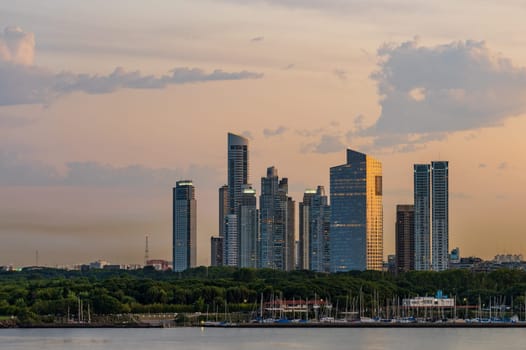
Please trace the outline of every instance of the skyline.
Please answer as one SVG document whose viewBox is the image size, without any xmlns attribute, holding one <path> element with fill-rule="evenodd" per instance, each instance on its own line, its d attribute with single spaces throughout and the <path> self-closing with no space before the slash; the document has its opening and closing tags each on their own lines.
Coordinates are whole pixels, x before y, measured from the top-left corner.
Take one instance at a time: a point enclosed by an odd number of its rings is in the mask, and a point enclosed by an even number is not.
<svg viewBox="0 0 526 350">
<path fill-rule="evenodd" d="M 245 135 L 251 143 L 251 182 L 258 188 L 257 181 L 271 165 L 289 178 L 289 195 L 299 203 L 306 188 L 329 187 L 329 168 L 341 163 L 341 153 L 348 147 L 371 155 L 382 161 L 384 182 L 384 254 L 393 253 L 396 204 L 412 203 L 412 165 L 446 158 L 450 163 L 450 248 L 460 246 L 462 255 L 475 255 L 488 258 L 501 253 L 526 254 L 526 223 L 522 220 L 526 158 L 519 150 L 526 149 L 526 40 L 520 36 L 526 11 L 519 2 L 431 2 L 420 4 L 400 0 L 367 2 L 260 0 L 245 4 L 235 0 L 159 1 L 152 7 L 139 1 L 91 2 L 52 0 L 43 4 L 37 1 L 0 3 L 0 236 L 0 264 L 31 264 L 38 249 L 41 263 L 49 265 L 92 261 L 101 258 L 118 263 L 142 262 L 145 233 L 150 236 L 150 257 L 167 258 L 171 256 L 171 188 L 181 179 L 193 179 L 199 205 L 198 223 L 199 265 L 208 264 L 210 235 L 217 235 L 217 189 L 226 182 L 227 173 L 224 135 L 229 131 Z"/>
</svg>

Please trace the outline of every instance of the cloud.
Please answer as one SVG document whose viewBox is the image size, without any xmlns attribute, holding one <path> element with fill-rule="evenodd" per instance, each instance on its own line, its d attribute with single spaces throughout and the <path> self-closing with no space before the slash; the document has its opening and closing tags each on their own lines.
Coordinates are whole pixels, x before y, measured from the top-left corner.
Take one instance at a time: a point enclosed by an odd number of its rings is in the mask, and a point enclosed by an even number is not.
<svg viewBox="0 0 526 350">
<path fill-rule="evenodd" d="M 379 61 L 379 69 L 370 76 L 377 84 L 382 112 L 375 124 L 359 133 L 360 135 L 389 139 L 394 135 L 399 136 L 398 142 L 423 135 L 438 135 L 442 137 L 452 132 L 476 129 L 501 125 L 506 119 L 526 112 L 526 68 L 514 66 L 511 60 L 489 49 L 484 42 L 472 41 L 460 41 L 432 47 L 421 46 L 416 39 L 399 45 L 387 44 L 378 49 Z"/>
<path fill-rule="evenodd" d="M 19 27 L 15 29 L 6 29 L 0 41 L 0 105 L 37 104 L 45 104 L 60 96 L 75 92 L 82 92 L 90 94 L 99 94 L 110 93 L 122 88 L 137 89 L 163 89 L 170 85 L 196 83 L 231 80 L 256 79 L 262 78 L 262 74 L 248 71 L 228 72 L 218 69 L 208 73 L 198 68 L 179 67 L 162 76 L 144 75 L 139 71 L 128 71 L 119 67 L 107 75 L 80 74 L 68 72 L 61 72 L 57 73 L 42 67 L 32 65 L 33 61 L 35 43 L 32 34 L 23 32 Z"/>
<path fill-rule="evenodd" d="M 411 9 L 414 11 L 416 7 L 421 7 L 422 5 L 415 6 L 414 2 L 385 0 L 255 0 L 251 1 L 241 0 L 223 0 L 223 1 L 245 5 L 254 4 L 262 4 L 283 7 L 293 9 L 299 9 L 312 10 L 334 14 L 353 14 L 371 11 L 382 10 L 391 12 L 395 11 L 399 12 Z"/>
<path fill-rule="evenodd" d="M 257 36 L 259 37 L 255 37 L 250 40 L 253 43 L 261 42 L 265 39 L 264 38 L 263 36 Z"/>
<path fill-rule="evenodd" d="M 291 64 L 293 63 L 289 64 L 282 68 L 284 70 L 290 70 L 294 68 L 295 66 L 295 64 Z"/>
<path fill-rule="evenodd" d="M 507 162 L 501 162 L 498 166 L 498 170 L 504 170 L 508 169 L 509 165 Z"/>
<path fill-rule="evenodd" d="M 333 73 L 339 80 L 343 81 L 347 81 L 348 77 L 347 76 L 347 72 L 341 69 L 334 69 Z"/>
<path fill-rule="evenodd" d="M 16 64 L 29 65 L 33 64 L 35 53 L 35 39 L 33 33 L 27 33 L 18 27 L 6 27 L 2 33 L 0 33 L 0 61 L 11 62 Z"/>
<path fill-rule="evenodd" d="M 340 136 L 336 135 L 328 134 L 323 134 L 318 142 L 308 144 L 303 147 L 301 151 L 305 153 L 311 152 L 324 154 L 338 152 L 345 150 L 346 146 L 341 142 Z"/>
<path fill-rule="evenodd" d="M 265 128 L 263 131 L 264 136 L 268 138 L 269 137 L 277 136 L 281 135 L 287 131 L 288 130 L 287 128 L 283 126 L 279 126 L 279 127 L 275 129 L 271 129 Z"/>
<path fill-rule="evenodd" d="M 190 179 L 194 181 L 196 186 L 214 188 L 221 179 L 221 175 L 214 167 L 191 165 L 186 169 L 150 168 L 140 165 L 129 165 L 120 167 L 96 162 L 69 162 L 65 164 L 66 172 L 60 172 L 54 167 L 44 163 L 25 159 L 14 153 L 0 152 L 0 186 L 64 186 L 87 187 L 130 187 L 137 188 L 170 187 L 174 186 L 176 181 L 182 179 Z"/>
<path fill-rule="evenodd" d="M 477 166 L 480 168 L 486 168 L 487 166 L 487 164 L 483 163 L 481 163 Z"/>
</svg>

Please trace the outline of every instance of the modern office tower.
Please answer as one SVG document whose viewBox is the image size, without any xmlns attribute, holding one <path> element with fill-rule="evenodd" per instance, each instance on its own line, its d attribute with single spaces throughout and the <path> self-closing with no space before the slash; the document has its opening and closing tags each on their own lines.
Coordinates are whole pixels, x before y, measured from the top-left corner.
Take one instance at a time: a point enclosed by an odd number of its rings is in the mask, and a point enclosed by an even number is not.
<svg viewBox="0 0 526 350">
<path fill-rule="evenodd" d="M 228 133 L 228 211 L 223 215 L 234 215 L 239 220 L 239 210 L 243 193 L 243 187 L 248 184 L 249 171 L 248 160 L 248 140 L 241 136 L 230 133 Z M 224 256 L 226 257 L 233 256 L 234 252 L 229 251 L 229 249 L 236 249 L 236 254 L 239 254 L 239 246 L 234 247 L 231 243 L 234 237 L 230 237 L 231 239 L 225 239 Z M 231 230 L 234 230 L 232 221 L 228 223 Z M 239 236 L 239 221 L 238 221 L 236 231 Z M 237 244 L 239 244 L 239 237 L 237 237 Z M 223 232 L 225 236 L 228 232 Z M 223 224 L 226 225 L 226 219 Z M 230 263 L 229 266 L 235 266 Z"/>
<path fill-rule="evenodd" d="M 239 261 L 239 247 L 238 224 L 238 219 L 236 214 L 230 214 L 225 217 L 224 239 L 223 262 L 223 266 L 229 266 L 238 267 Z"/>
<path fill-rule="evenodd" d="M 189 268 L 196 266 L 196 241 L 197 237 L 196 222 L 196 210 L 195 189 L 191 180 L 185 180 L 176 182 L 176 186 L 173 190 L 173 271 L 183 271 Z"/>
<path fill-rule="evenodd" d="M 212 236 L 211 239 L 211 266 L 222 266 L 223 264 L 223 237 L 216 237 Z"/>
<path fill-rule="evenodd" d="M 309 269 L 318 272 L 330 272 L 330 242 L 329 238 L 330 232 L 330 207 L 328 204 L 328 200 L 323 186 L 318 186 L 315 194 L 312 198 L 310 212 L 310 225 L 309 240 L 310 244 L 309 249 Z"/>
<path fill-rule="evenodd" d="M 304 191 L 303 201 L 299 203 L 299 237 L 298 250 L 297 254 L 298 258 L 297 264 L 299 269 L 305 270 L 309 269 L 310 264 L 309 259 L 309 252 L 310 242 L 309 238 L 310 234 L 310 212 L 311 208 L 312 198 L 316 193 L 316 190 L 312 189 L 308 189 Z"/>
<path fill-rule="evenodd" d="M 347 154 L 347 163 L 342 165 L 330 168 L 331 221 L 330 228 L 330 271 L 335 272 L 354 270 L 382 270 L 383 264 L 383 217 L 382 194 L 382 163 L 370 156 L 348 149 Z"/>
<path fill-rule="evenodd" d="M 243 193 L 243 185 L 248 184 L 249 171 L 248 160 L 248 140 L 241 136 L 230 133 L 228 133 L 228 188 L 229 194 L 228 198 L 229 202 L 229 214 L 239 214 L 237 213 Z"/>
<path fill-rule="evenodd" d="M 395 245 L 396 251 L 396 272 L 407 272 L 415 269 L 415 214 L 414 205 L 397 205 L 396 210 Z"/>
<path fill-rule="evenodd" d="M 256 207 L 257 202 L 256 195 L 256 191 L 249 185 L 244 185 L 239 210 L 239 267 L 246 268 L 257 268 L 257 244 L 259 228 L 259 213 Z"/>
<path fill-rule="evenodd" d="M 449 230 L 448 209 L 449 205 L 448 192 L 448 161 L 433 161 L 431 164 L 432 188 L 432 206 L 432 214 L 431 219 L 432 225 L 432 269 L 435 271 L 443 271 L 448 269 L 449 239 Z"/>
<path fill-rule="evenodd" d="M 224 237 L 224 219 L 227 214 L 229 214 L 229 189 L 227 185 L 223 185 L 223 186 L 219 188 L 218 192 L 219 196 L 219 206 L 218 227 L 219 237 Z"/>
<path fill-rule="evenodd" d="M 415 270 L 422 271 L 430 269 L 431 256 L 430 255 L 430 244 L 431 234 L 430 227 L 430 207 L 431 203 L 430 182 L 430 164 L 414 164 L 414 201 L 415 223 Z"/>
<path fill-rule="evenodd" d="M 260 212 L 260 231 L 259 254 L 259 267 L 284 270 L 293 268 L 290 264 L 290 243 L 288 243 L 290 236 L 289 230 L 292 225 L 289 221 L 294 219 L 289 217 L 291 211 L 289 207 L 294 202 L 287 196 L 288 188 L 288 180 L 285 178 L 279 180 L 277 169 L 274 167 L 267 168 L 267 176 L 261 179 Z"/>
</svg>

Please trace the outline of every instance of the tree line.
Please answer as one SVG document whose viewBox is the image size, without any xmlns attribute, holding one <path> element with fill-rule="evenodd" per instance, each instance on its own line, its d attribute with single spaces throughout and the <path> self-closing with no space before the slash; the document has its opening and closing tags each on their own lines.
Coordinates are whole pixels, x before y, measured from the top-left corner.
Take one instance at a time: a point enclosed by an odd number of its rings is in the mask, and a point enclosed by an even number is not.
<svg viewBox="0 0 526 350">
<path fill-rule="evenodd" d="M 160 272 L 149 269 L 130 271 L 94 270 L 81 272 L 52 269 L 29 269 L 18 272 L 0 272 L 0 316 L 13 316 L 27 320 L 42 320 L 77 315 L 80 304 L 93 315 L 110 315 L 134 313 L 193 312 L 240 311 L 250 311 L 258 308 L 262 297 L 266 302 L 272 298 L 303 300 L 316 298 L 330 301 L 334 305 L 344 306 L 351 297 L 361 296 L 364 307 L 372 308 L 374 303 L 417 296 L 433 296 L 438 290 L 457 299 L 458 304 L 476 305 L 482 303 L 488 304 L 491 298 L 498 297 L 519 311 L 524 309 L 526 286 L 526 271 L 505 269 L 487 273 L 464 270 L 452 270 L 441 272 L 410 272 L 393 275 L 389 273 L 372 271 L 329 274 L 306 271 L 287 272 L 265 269 L 240 269 L 225 267 L 198 267 L 182 272 Z"/>
</svg>

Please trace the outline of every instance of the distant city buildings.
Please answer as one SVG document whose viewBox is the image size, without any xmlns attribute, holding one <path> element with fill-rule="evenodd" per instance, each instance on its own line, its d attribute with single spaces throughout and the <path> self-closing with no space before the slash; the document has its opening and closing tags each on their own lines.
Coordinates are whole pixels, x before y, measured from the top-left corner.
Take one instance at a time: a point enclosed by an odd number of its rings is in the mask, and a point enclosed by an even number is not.
<svg viewBox="0 0 526 350">
<path fill-rule="evenodd" d="M 396 262 L 395 264 L 396 268 L 396 272 L 407 272 L 415 269 L 415 214 L 414 205 L 397 205 L 396 210 L 395 242 L 396 253 L 395 256 Z"/>
<path fill-rule="evenodd" d="M 197 233 L 195 189 L 191 180 L 177 181 L 176 186 L 173 190 L 173 271 L 183 271 L 189 268 L 196 266 L 196 262 L 197 248 L 196 250 Z"/>
<path fill-rule="evenodd" d="M 267 268 L 283 270 L 304 269 L 320 272 L 343 272 L 353 270 L 386 270 L 400 272 L 415 270 L 431 270 L 442 271 L 449 267 L 451 257 L 449 253 L 449 176 L 448 161 L 434 161 L 429 164 L 415 164 L 413 173 L 414 185 L 414 204 L 397 205 L 395 234 L 396 254 L 390 256 L 388 262 L 383 262 L 383 179 L 381 162 L 366 154 L 347 148 L 345 164 L 330 168 L 330 203 L 323 186 L 317 186 L 316 190 L 306 190 L 299 206 L 299 241 L 295 233 L 295 201 L 289 194 L 289 178 L 279 178 L 277 168 L 273 166 L 267 168 L 266 176 L 262 177 L 258 208 L 257 190 L 249 184 L 249 141 L 244 137 L 228 132 L 227 143 L 227 184 L 218 188 L 218 237 L 211 237 L 210 255 L 212 266 L 228 266 L 246 268 Z M 173 191 L 173 271 L 181 271 L 196 265 L 196 211 L 195 190 L 191 181 L 179 181 Z"/>
<path fill-rule="evenodd" d="M 383 217 L 382 194 L 382 166 L 379 161 L 368 155 L 347 149 L 347 163 L 330 169 L 330 191 L 331 211 L 330 234 L 330 271 L 335 272 L 354 270 L 383 270 Z"/>
</svg>

